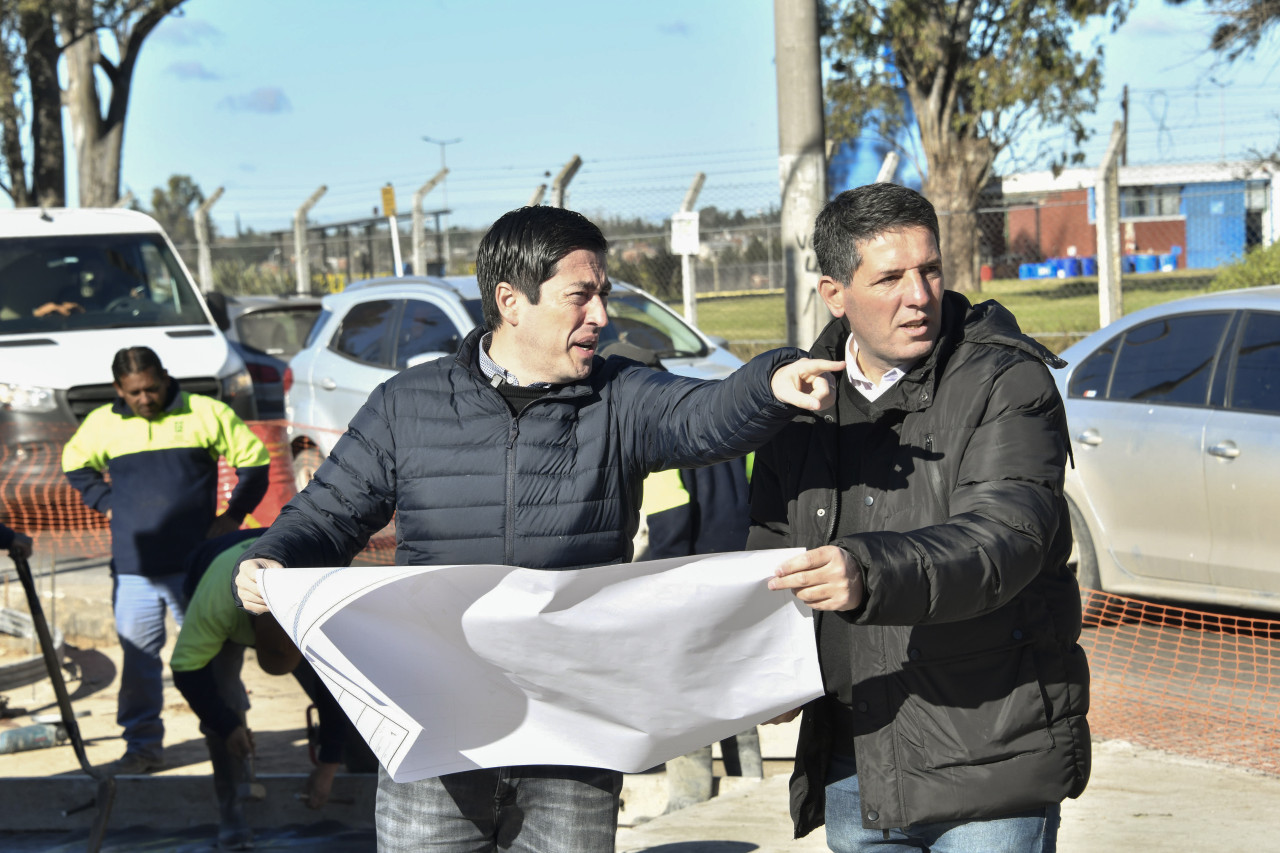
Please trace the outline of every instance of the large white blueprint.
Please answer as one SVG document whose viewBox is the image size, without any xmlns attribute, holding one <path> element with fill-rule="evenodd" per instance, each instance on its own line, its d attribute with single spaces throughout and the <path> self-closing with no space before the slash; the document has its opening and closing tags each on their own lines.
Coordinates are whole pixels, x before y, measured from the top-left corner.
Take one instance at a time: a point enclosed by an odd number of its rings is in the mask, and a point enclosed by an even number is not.
<svg viewBox="0 0 1280 853">
<path fill-rule="evenodd" d="M 475 768 L 530 764 L 573 764 L 639 772 L 799 706 L 822 693 L 811 614 L 789 591 L 769 591 L 767 581 L 779 563 L 802 549 L 781 549 L 616 565 L 572 571 L 541 571 L 492 565 L 263 570 L 259 583 L 269 607 L 329 687 L 393 779 L 404 782 Z"/>
</svg>

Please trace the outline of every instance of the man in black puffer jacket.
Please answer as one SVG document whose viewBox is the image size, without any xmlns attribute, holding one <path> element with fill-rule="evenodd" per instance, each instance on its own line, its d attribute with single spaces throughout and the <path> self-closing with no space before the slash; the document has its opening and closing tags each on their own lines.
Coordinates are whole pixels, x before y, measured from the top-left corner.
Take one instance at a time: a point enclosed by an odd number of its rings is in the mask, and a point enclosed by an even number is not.
<svg viewBox="0 0 1280 853">
<path fill-rule="evenodd" d="M 758 356 L 723 382 L 694 381 L 624 359 L 597 357 L 599 330 L 607 324 L 606 238 L 585 217 L 556 207 L 528 207 L 501 216 L 480 243 L 476 262 L 486 327 L 468 334 L 456 356 L 407 369 L 375 390 L 311 481 L 241 561 L 235 589 L 246 610 L 266 612 L 255 579 L 263 566 L 346 566 L 374 532 L 397 517 L 397 565 L 499 564 L 538 569 L 572 569 L 629 561 L 645 474 L 667 468 L 704 465 L 746 454 L 769 438 L 801 409 L 816 411 L 832 401 L 824 371 L 843 369 L 843 363 L 805 360 L 799 350 L 780 350 Z M 609 770 L 558 765 L 472 770 L 411 783 L 396 783 L 381 771 L 376 817 L 379 851 L 612 851 L 622 775 Z"/>
<path fill-rule="evenodd" d="M 1078 585 L 1066 563 L 1072 542 L 1062 487 L 1068 447 L 1064 409 L 1048 369 L 1063 362 L 1020 332 L 1013 317 L 994 301 L 972 306 L 960 293 L 944 292 L 936 212 L 920 194 L 886 183 L 844 192 L 823 209 L 815 226 L 814 247 L 822 274 L 819 290 L 836 319 L 821 333 L 812 354 L 847 361 L 833 409 L 800 416 L 756 455 L 749 548 L 800 546 L 814 549 L 784 564 L 770 586 L 790 590 L 814 609 L 826 695 L 804 707 L 790 800 L 798 837 L 825 823 L 831 850 L 1045 851 L 1054 849 L 1061 800 L 1081 794 L 1089 777 L 1088 666 L 1078 641 L 1081 620 Z"/>
</svg>

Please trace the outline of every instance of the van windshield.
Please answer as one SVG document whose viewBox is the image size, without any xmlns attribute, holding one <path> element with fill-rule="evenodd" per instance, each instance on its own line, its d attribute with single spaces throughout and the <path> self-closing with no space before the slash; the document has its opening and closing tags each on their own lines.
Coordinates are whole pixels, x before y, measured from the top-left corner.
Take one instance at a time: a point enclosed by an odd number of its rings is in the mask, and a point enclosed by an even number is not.
<svg viewBox="0 0 1280 853">
<path fill-rule="evenodd" d="M 0 238 L 0 334 L 31 333 L 167 325 L 207 325 L 211 324 L 188 280 L 160 234 L 113 234 L 26 238 Z"/>
</svg>

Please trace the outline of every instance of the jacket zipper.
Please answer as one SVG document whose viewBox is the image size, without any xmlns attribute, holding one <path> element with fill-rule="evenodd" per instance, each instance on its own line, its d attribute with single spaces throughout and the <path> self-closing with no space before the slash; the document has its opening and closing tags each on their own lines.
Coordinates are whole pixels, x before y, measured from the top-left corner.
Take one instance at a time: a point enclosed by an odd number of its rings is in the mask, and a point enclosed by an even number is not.
<svg viewBox="0 0 1280 853">
<path fill-rule="evenodd" d="M 938 463 L 933 460 L 923 460 L 928 484 L 937 504 L 943 509 L 945 514 L 949 515 L 949 501 L 945 499 L 943 490 L 942 475 Z M 934 450 L 934 438 L 932 434 L 927 434 L 924 443 L 924 449 L 926 453 L 932 454 Z"/>
<path fill-rule="evenodd" d="M 514 565 L 514 554 L 515 538 L 514 534 L 515 506 L 516 444 L 519 432 L 518 416 L 512 415 L 507 442 L 506 479 L 506 515 L 504 527 L 504 565 Z"/>
</svg>

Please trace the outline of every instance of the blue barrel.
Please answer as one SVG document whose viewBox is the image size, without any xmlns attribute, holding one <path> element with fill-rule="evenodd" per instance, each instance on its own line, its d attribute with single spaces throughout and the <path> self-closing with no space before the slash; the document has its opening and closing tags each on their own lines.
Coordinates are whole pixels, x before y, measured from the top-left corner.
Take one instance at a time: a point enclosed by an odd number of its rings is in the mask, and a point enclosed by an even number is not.
<svg viewBox="0 0 1280 853">
<path fill-rule="evenodd" d="M 1062 259 L 1062 276 L 1070 278 L 1073 277 L 1078 277 L 1082 275 L 1082 263 L 1080 258 L 1076 257 L 1069 257 Z"/>
<path fill-rule="evenodd" d="M 1176 271 L 1177 267 L 1178 254 L 1172 253 L 1159 255 L 1159 271 L 1166 272 Z"/>
<path fill-rule="evenodd" d="M 1097 275 L 1098 270 L 1096 257 L 1092 256 L 1088 256 L 1081 259 L 1082 261 L 1082 273 L 1087 276 Z"/>
<path fill-rule="evenodd" d="M 1151 254 L 1141 254 L 1135 256 L 1135 273 L 1151 273 L 1159 271 L 1159 256 Z"/>
<path fill-rule="evenodd" d="M 1029 263 L 1020 263 L 1018 270 L 1018 276 L 1020 280 L 1025 280 L 1035 278 L 1035 264 Z"/>
</svg>

